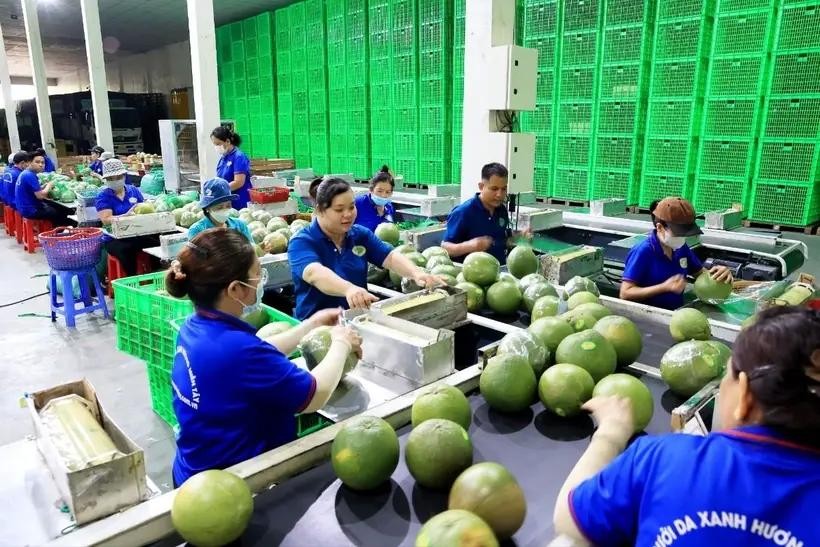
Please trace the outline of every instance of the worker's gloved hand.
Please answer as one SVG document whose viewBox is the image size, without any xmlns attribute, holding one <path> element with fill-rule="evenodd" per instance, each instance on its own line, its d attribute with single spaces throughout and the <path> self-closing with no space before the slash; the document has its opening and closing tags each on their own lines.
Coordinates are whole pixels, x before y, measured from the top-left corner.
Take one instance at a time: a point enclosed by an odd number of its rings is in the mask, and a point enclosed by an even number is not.
<svg viewBox="0 0 820 547">
<path fill-rule="evenodd" d="M 686 278 L 683 275 L 679 274 L 669 278 L 664 282 L 664 286 L 668 292 L 679 294 L 683 293 L 686 288 L 687 284 Z"/>
<path fill-rule="evenodd" d="M 481 252 L 485 251 L 491 247 L 493 243 L 493 239 L 488 236 L 483 236 L 472 239 L 471 242 L 473 248 L 473 252 Z"/>
<path fill-rule="evenodd" d="M 717 265 L 712 267 L 709 271 L 709 275 L 716 281 L 723 283 L 733 283 L 733 276 L 730 270 L 725 266 Z"/>
<path fill-rule="evenodd" d="M 366 289 L 356 286 L 352 286 L 346 292 L 345 297 L 351 309 L 368 309 L 372 303 L 378 301 L 377 297 L 369 293 Z"/>
<path fill-rule="evenodd" d="M 443 277 L 435 275 L 430 274 L 420 269 L 416 274 L 413 279 L 415 283 L 421 287 L 426 288 L 431 288 L 436 286 L 445 285 L 446 283 Z"/>
<path fill-rule="evenodd" d="M 342 312 L 341 308 L 332 308 L 330 309 L 324 309 L 317 312 L 311 316 L 308 320 L 312 329 L 321 326 L 333 326 L 337 324 Z"/>
<path fill-rule="evenodd" d="M 353 328 L 346 326 L 336 326 L 331 329 L 331 342 L 340 342 L 346 345 L 350 348 L 350 352 L 356 354 L 360 359 L 362 356 L 362 350 L 361 348 L 362 340 L 358 333 Z"/>
<path fill-rule="evenodd" d="M 605 397 L 594 397 L 585 403 L 582 408 L 590 412 L 597 424 L 597 430 L 595 435 L 600 435 L 623 449 L 629 439 L 633 435 L 635 427 L 632 405 L 630 399 L 612 396 Z"/>
</svg>

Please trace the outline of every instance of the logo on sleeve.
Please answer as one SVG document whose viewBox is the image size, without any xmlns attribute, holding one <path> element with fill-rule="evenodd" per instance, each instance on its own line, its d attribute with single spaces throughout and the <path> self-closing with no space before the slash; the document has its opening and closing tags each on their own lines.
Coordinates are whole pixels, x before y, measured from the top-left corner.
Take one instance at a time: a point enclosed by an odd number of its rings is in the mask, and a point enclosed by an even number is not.
<svg viewBox="0 0 820 547">
<path fill-rule="evenodd" d="M 362 257 L 366 254 L 366 250 L 365 246 L 357 245 L 352 248 L 352 252 L 353 252 L 355 256 Z"/>
<path fill-rule="evenodd" d="M 132 196 L 132 197 L 129 198 L 129 203 L 134 204 L 138 203 L 137 202 L 137 198 L 136 198 Z"/>
<path fill-rule="evenodd" d="M 679 260 L 679 264 L 682 269 L 688 269 L 688 261 L 686 257 L 681 257 Z"/>
</svg>

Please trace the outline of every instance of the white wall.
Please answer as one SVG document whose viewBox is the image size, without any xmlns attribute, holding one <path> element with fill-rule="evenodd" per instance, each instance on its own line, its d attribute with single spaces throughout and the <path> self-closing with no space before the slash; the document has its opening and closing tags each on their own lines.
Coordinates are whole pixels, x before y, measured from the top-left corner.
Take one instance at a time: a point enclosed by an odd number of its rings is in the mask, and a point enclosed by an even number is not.
<svg viewBox="0 0 820 547">
<path fill-rule="evenodd" d="M 118 92 L 135 93 L 158 93 L 169 94 L 171 90 L 179 88 L 190 88 L 193 84 L 191 65 L 190 43 L 185 41 L 166 46 L 140 54 L 128 55 L 111 59 L 106 62 L 106 70 L 109 90 Z"/>
</svg>

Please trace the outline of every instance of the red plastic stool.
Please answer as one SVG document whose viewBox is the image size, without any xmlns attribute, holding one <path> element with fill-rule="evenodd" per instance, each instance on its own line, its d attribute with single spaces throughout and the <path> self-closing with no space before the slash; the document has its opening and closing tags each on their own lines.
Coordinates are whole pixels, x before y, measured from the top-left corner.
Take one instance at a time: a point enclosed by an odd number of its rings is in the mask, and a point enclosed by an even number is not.
<svg viewBox="0 0 820 547">
<path fill-rule="evenodd" d="M 8 205 L 4 205 L 3 208 L 4 213 L 4 217 L 5 231 L 7 235 L 14 237 L 15 235 L 15 213 L 13 208 Z"/>
<path fill-rule="evenodd" d="M 15 210 L 14 214 L 15 216 L 15 231 L 16 237 L 18 244 L 23 244 L 23 218 L 19 211 Z"/>
<path fill-rule="evenodd" d="M 110 254 L 108 254 L 107 261 L 108 296 L 113 298 L 113 281 L 127 276 L 126 275 L 119 260 Z M 137 254 L 137 275 L 151 273 L 151 261 L 150 256 L 141 251 Z"/>
<path fill-rule="evenodd" d="M 41 233 L 54 229 L 51 222 L 47 220 L 23 218 L 21 230 L 24 250 L 30 253 L 34 253 L 39 246 L 39 242 L 37 236 Z"/>
</svg>

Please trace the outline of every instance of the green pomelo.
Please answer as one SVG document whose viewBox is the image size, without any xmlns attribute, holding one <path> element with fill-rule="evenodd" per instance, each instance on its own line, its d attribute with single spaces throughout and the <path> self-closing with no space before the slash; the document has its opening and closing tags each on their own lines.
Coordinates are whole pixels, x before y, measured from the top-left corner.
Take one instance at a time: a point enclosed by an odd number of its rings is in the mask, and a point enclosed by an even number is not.
<svg viewBox="0 0 820 547">
<path fill-rule="evenodd" d="M 418 266 L 422 268 L 426 267 L 426 260 L 422 254 L 415 251 L 410 251 L 412 252 L 405 253 L 405 256 L 415 263 Z"/>
<path fill-rule="evenodd" d="M 501 281 L 494 284 L 487 289 L 486 300 L 488 307 L 497 313 L 504 315 L 513 314 L 518 310 L 522 299 L 522 295 L 520 290 L 516 284 Z"/>
<path fill-rule="evenodd" d="M 651 420 L 654 412 L 654 402 L 653 397 L 648 387 L 638 379 L 628 374 L 617 373 L 606 377 L 598 382 L 593 391 L 593 397 L 615 396 L 630 400 L 636 432 L 644 430 Z"/>
<path fill-rule="evenodd" d="M 415 541 L 415 547 L 500 547 L 489 525 L 473 513 L 463 510 L 448 510 L 433 517 L 424 524 L 418 534 Z"/>
<path fill-rule="evenodd" d="M 331 330 L 331 326 L 322 326 L 314 329 L 307 334 L 300 342 L 299 347 L 309 369 L 311 370 L 317 366 L 326 356 L 332 343 Z M 355 353 L 351 352 L 346 360 L 343 371 L 343 375 L 349 373 L 358 363 L 358 359 Z"/>
<path fill-rule="evenodd" d="M 266 339 L 285 332 L 291 329 L 292 325 L 284 321 L 276 321 L 267 324 L 257 331 L 257 335 L 259 338 Z"/>
<path fill-rule="evenodd" d="M 497 279 L 500 267 L 498 260 L 493 256 L 485 252 L 476 252 L 468 255 L 464 260 L 462 272 L 466 281 L 477 284 L 483 288 L 492 285 Z"/>
<path fill-rule="evenodd" d="M 262 223 L 266 224 L 273 219 L 273 215 L 267 211 L 263 210 L 258 210 L 251 212 L 253 219 Z M 284 222 L 280 217 L 277 217 L 279 221 Z"/>
<path fill-rule="evenodd" d="M 392 223 L 381 223 L 376 227 L 375 234 L 381 240 L 394 246 L 398 246 L 400 242 L 400 232 L 398 226 Z"/>
<path fill-rule="evenodd" d="M 715 348 L 704 341 L 691 340 L 677 344 L 671 348 L 663 355 L 660 365 L 661 376 L 672 391 L 681 396 L 688 397 L 695 394 L 710 381 L 720 377 L 722 370 L 719 354 Z"/>
<path fill-rule="evenodd" d="M 696 278 L 693 289 L 698 299 L 709 302 L 717 301 L 717 302 L 725 300 L 732 292 L 732 283 L 727 283 L 719 282 L 712 278 L 708 272 L 704 272 Z"/>
<path fill-rule="evenodd" d="M 443 248 L 439 246 L 432 246 L 427 248 L 422 251 L 423 256 L 429 261 L 433 256 L 441 256 L 450 259 L 448 252 Z"/>
<path fill-rule="evenodd" d="M 401 276 L 397 273 L 391 270 L 388 270 L 389 274 L 389 279 L 392 285 L 396 288 L 400 289 L 401 285 L 401 280 L 402 280 Z"/>
<path fill-rule="evenodd" d="M 563 319 L 559 317 L 542 317 L 532 322 L 528 328 L 529 331 L 546 347 L 550 354 L 554 355 L 560 343 L 567 337 L 574 333 L 573 327 Z"/>
<path fill-rule="evenodd" d="M 417 252 L 417 251 L 416 247 L 411 244 L 404 244 L 396 247 L 394 249 L 400 253 L 405 254 L 412 252 Z"/>
<path fill-rule="evenodd" d="M 627 366 L 637 360 L 641 353 L 643 348 L 642 336 L 636 325 L 631 320 L 620 316 L 611 315 L 602 318 L 592 327 L 611 343 L 616 352 L 618 366 Z"/>
<path fill-rule="evenodd" d="M 587 330 L 570 335 L 563 339 L 556 350 L 555 359 L 556 363 L 570 363 L 580 366 L 589 372 L 595 382 L 614 372 L 617 364 L 617 355 L 612 345 L 600 334 L 594 330 Z"/>
<path fill-rule="evenodd" d="M 429 256 L 422 253 L 422 255 L 427 261 L 426 265 L 428 269 L 432 270 L 438 266 L 442 265 L 452 267 L 456 270 L 456 273 L 452 275 L 457 275 L 458 269 L 452 266 L 453 263 L 449 256 L 443 255 L 435 255 Z"/>
<path fill-rule="evenodd" d="M 408 438 L 405 450 L 405 458 L 408 469 L 418 484 L 433 489 L 448 489 L 461 472 L 472 464 L 473 456 L 473 445 L 465 429 L 455 422 L 449 420 L 433 418 L 423 422 L 413 429 Z"/>
<path fill-rule="evenodd" d="M 374 416 L 356 416 L 345 422 L 332 442 L 331 461 L 336 476 L 347 486 L 355 490 L 371 490 L 388 480 L 398 465 L 400 449 L 397 434 L 385 420 Z"/>
<path fill-rule="evenodd" d="M 144 202 L 136 205 L 134 209 L 134 214 L 151 214 L 156 212 L 155 206 L 151 203 Z M 62 200 L 65 201 L 67 200 Z"/>
<path fill-rule="evenodd" d="M 590 313 L 585 311 L 580 311 L 576 310 L 572 310 L 565 313 L 560 316 L 562 318 L 573 327 L 575 332 L 580 332 L 593 328 L 597 321 L 596 317 Z"/>
<path fill-rule="evenodd" d="M 272 254 L 279 254 L 287 251 L 288 239 L 282 233 L 277 231 L 277 232 L 267 234 L 262 241 L 261 245 L 263 249 Z"/>
<path fill-rule="evenodd" d="M 463 272 L 459 272 L 459 273 L 456 277 L 457 283 L 465 283 L 467 282 L 465 278 L 464 277 Z"/>
<path fill-rule="evenodd" d="M 519 282 L 517 278 L 511 274 L 507 272 L 500 272 L 497 277 L 496 282 L 505 282 L 514 284 L 520 288 Z"/>
<path fill-rule="evenodd" d="M 732 352 L 731 348 L 724 343 L 716 340 L 710 340 L 705 342 L 717 351 L 718 364 L 721 369 L 719 376 L 723 375 L 728 364 Z"/>
<path fill-rule="evenodd" d="M 267 230 L 263 227 L 264 228 L 258 228 L 251 231 L 251 233 L 254 243 L 262 245 L 264 239 L 268 234 Z"/>
<path fill-rule="evenodd" d="M 511 250 L 507 258 L 507 267 L 509 272 L 517 278 L 520 279 L 527 275 L 537 272 L 539 268 L 539 261 L 531 247 L 519 245 Z"/>
<path fill-rule="evenodd" d="M 187 542 L 203 547 L 216 547 L 230 543 L 240 537 L 245 530 L 253 512 L 253 500 L 251 492 L 244 480 L 224 470 L 208 470 L 192 476 L 181 486 L 174 496 L 171 509 L 171 518 L 175 529 Z"/>
<path fill-rule="evenodd" d="M 519 412 L 529 407 L 533 402 L 536 391 L 536 379 L 532 367 L 524 356 L 508 354 L 497 356 L 489 360 L 480 377 L 480 390 L 483 397 L 492 408 L 502 412 Z"/>
<path fill-rule="evenodd" d="M 444 274 L 440 274 L 440 276 L 446 285 L 453 287 L 454 287 L 458 282 L 455 276 Z"/>
<path fill-rule="evenodd" d="M 547 295 L 539 298 L 534 302 L 531 313 L 531 322 L 533 322 L 544 317 L 552 317 L 557 315 L 559 310 L 560 304 L 559 297 Z"/>
<path fill-rule="evenodd" d="M 549 362 L 550 355 L 545 346 L 531 333 L 525 330 L 519 330 L 514 332 L 506 334 L 501 340 L 497 349 L 497 355 L 519 355 L 525 357 L 532 368 L 536 378 L 540 377 Z"/>
<path fill-rule="evenodd" d="M 600 292 L 595 282 L 587 278 L 579 276 L 575 276 L 568 281 L 564 286 L 565 292 L 565 299 L 569 299 L 574 294 L 581 292 L 589 292 L 597 296 L 600 296 Z"/>
<path fill-rule="evenodd" d="M 533 273 L 527 275 L 520 279 L 519 286 L 523 292 L 531 285 L 536 284 L 549 284 L 548 280 L 542 275 L 537 273 Z"/>
<path fill-rule="evenodd" d="M 568 298 L 567 303 L 568 310 L 572 310 L 580 305 L 588 303 L 592 303 L 599 304 L 599 297 L 593 293 L 585 291 L 581 291 L 573 294 Z"/>
<path fill-rule="evenodd" d="M 590 399 L 595 385 L 594 380 L 587 370 L 577 365 L 565 363 L 560 363 L 548 368 L 541 377 L 538 384 L 538 391 L 539 397 L 544 406 L 559 416 L 568 417 L 578 414 L 581 410 L 582 405 Z"/>
<path fill-rule="evenodd" d="M 699 310 L 692 308 L 680 308 L 673 313 L 670 322 L 670 333 L 675 341 L 680 342 L 688 340 L 707 340 L 711 338 L 711 328 L 707 317 Z"/>
<path fill-rule="evenodd" d="M 468 468 L 457 477 L 450 491 L 448 502 L 448 509 L 462 509 L 472 512 L 487 523 L 499 539 L 504 540 L 513 536 L 521 527 L 526 517 L 527 505 L 524 493 L 514 475 L 505 467 L 495 462 L 481 462 Z"/>
<path fill-rule="evenodd" d="M 428 268 L 430 269 L 430 273 L 434 275 L 445 275 L 450 276 L 454 278 L 459 274 L 459 270 L 454 266 L 450 264 L 440 264 L 434 267 L 430 267 L 428 262 Z"/>
<path fill-rule="evenodd" d="M 523 291 L 522 306 L 528 313 L 532 313 L 536 301 L 540 298 L 546 296 L 551 296 L 557 298 L 557 292 L 553 286 L 547 283 L 542 284 L 533 284 Z"/>
<path fill-rule="evenodd" d="M 472 413 L 469 402 L 463 392 L 456 387 L 446 384 L 437 384 L 420 395 L 414 402 L 411 409 L 411 421 L 414 428 L 428 419 L 446 419 L 456 423 L 466 430 L 469 429 Z"/>
<path fill-rule="evenodd" d="M 259 221 L 253 221 L 248 223 L 248 229 L 252 232 L 258 230 L 263 230 L 267 231 L 265 224 Z"/>
<path fill-rule="evenodd" d="M 368 264 L 368 270 L 367 277 L 368 283 L 380 284 L 387 278 L 388 274 L 387 270 L 378 267 L 372 264 Z"/>
<path fill-rule="evenodd" d="M 605 317 L 612 315 L 612 312 L 602 304 L 590 302 L 578 305 L 571 311 L 574 313 L 583 314 L 587 313 L 595 317 L 597 321 Z"/>
<path fill-rule="evenodd" d="M 464 281 L 456 284 L 456 288 L 465 291 L 467 295 L 467 307 L 469 312 L 474 312 L 483 308 L 485 299 L 483 289 L 475 284 Z"/>
<path fill-rule="evenodd" d="M 279 217 L 272 217 L 271 219 L 269 214 L 268 217 L 269 219 L 266 223 L 261 215 L 257 220 L 265 224 L 266 229 L 270 232 L 274 232 L 284 228 L 288 228 L 288 224 L 283 218 Z"/>
</svg>

